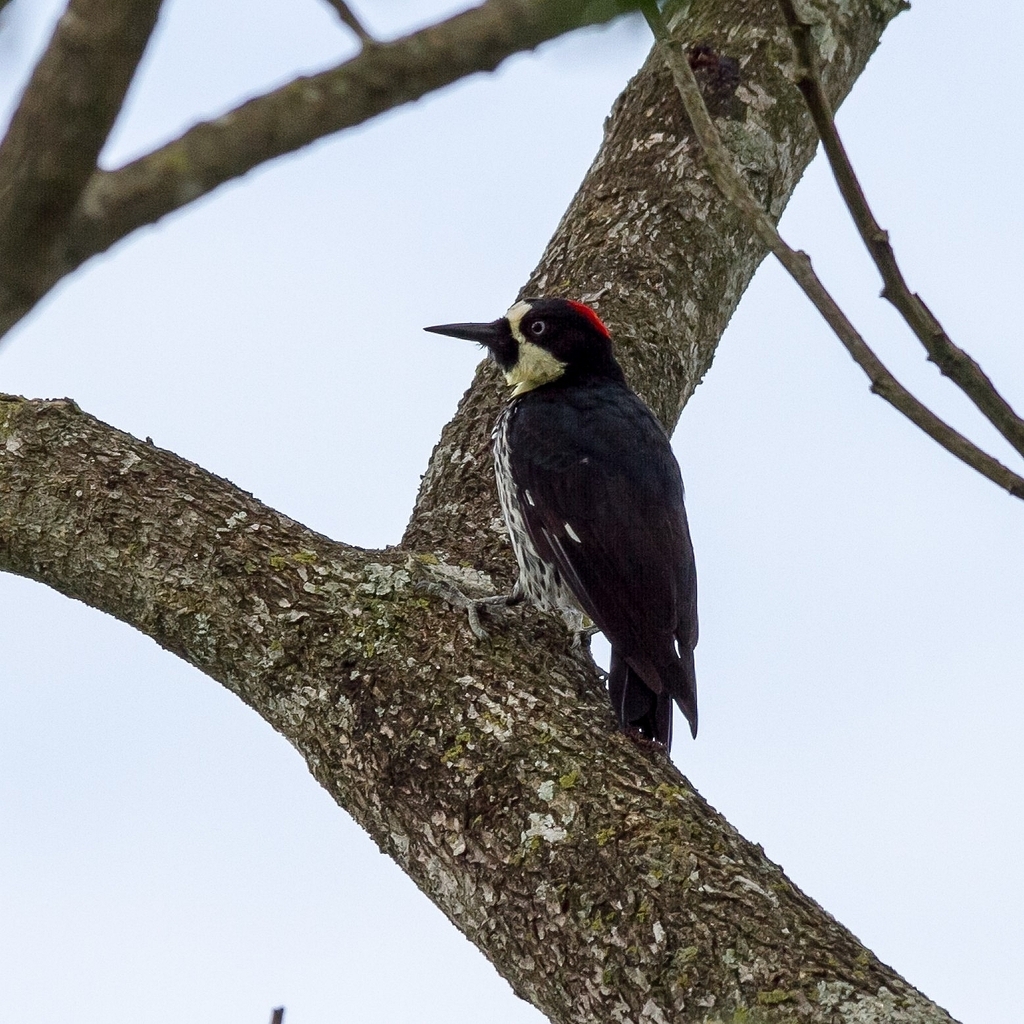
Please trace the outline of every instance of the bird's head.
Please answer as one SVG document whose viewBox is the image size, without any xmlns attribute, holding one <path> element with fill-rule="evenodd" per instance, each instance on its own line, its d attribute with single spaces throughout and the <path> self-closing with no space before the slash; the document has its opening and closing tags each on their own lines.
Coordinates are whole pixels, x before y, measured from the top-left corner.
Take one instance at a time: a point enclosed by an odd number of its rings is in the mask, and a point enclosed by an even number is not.
<svg viewBox="0 0 1024 1024">
<path fill-rule="evenodd" d="M 477 342 L 486 347 L 517 395 L 558 380 L 624 380 L 622 371 L 614 357 L 609 332 L 595 312 L 583 303 L 559 298 L 544 298 L 517 302 L 500 319 L 487 323 L 461 323 L 432 326 L 424 330 Z"/>
</svg>

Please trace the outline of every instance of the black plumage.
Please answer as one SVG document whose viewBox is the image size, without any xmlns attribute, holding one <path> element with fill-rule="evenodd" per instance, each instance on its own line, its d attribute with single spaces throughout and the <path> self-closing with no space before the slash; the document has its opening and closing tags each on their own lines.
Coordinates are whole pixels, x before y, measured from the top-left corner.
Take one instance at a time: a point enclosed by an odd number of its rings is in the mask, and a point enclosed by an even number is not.
<svg viewBox="0 0 1024 1024">
<path fill-rule="evenodd" d="M 591 619 L 611 643 L 609 693 L 621 727 L 669 747 L 671 739 L 671 704 L 678 703 L 696 736 L 697 712 L 693 650 L 697 641 L 696 572 L 684 505 L 682 480 L 666 434 L 648 407 L 630 390 L 614 356 L 607 329 L 588 307 L 559 298 L 517 303 L 506 316 L 490 324 L 456 324 L 427 329 L 485 343 L 515 389 L 495 428 L 495 461 L 501 502 L 520 569 L 520 585 L 526 596 L 543 609 L 561 612 L 578 627 L 580 611 Z"/>
</svg>

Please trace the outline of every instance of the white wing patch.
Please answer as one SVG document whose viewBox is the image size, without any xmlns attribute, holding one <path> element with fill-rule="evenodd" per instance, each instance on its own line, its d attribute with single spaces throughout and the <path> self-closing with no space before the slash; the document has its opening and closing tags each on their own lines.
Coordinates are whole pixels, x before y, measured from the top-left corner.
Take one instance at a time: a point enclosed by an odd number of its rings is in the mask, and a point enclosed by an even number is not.
<svg viewBox="0 0 1024 1024">
<path fill-rule="evenodd" d="M 565 522 L 563 525 L 567 535 L 578 544 L 582 544 L 581 538 L 576 533 L 569 522 Z"/>
</svg>

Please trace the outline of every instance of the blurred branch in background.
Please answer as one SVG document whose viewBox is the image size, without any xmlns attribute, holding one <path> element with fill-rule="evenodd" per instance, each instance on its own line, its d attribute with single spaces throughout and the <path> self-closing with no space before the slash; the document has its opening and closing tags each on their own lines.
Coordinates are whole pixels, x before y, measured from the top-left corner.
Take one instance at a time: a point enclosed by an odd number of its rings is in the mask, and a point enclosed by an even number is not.
<svg viewBox="0 0 1024 1024">
<path fill-rule="evenodd" d="M 61 279 L 135 230 L 189 204 L 223 184 L 272 159 L 370 119 L 477 72 L 493 70 L 508 57 L 582 26 L 608 21 L 635 5 L 613 1 L 595 3 L 584 0 L 493 0 L 398 39 L 364 48 L 357 56 L 325 72 L 299 78 L 244 103 L 214 120 L 198 123 L 175 140 L 115 171 L 100 171 L 94 162 L 116 116 L 159 7 L 159 1 L 72 0 L 31 80 L 0 150 L 0 338 Z M 95 90 L 100 118 L 71 109 L 70 79 Z M 81 130 L 60 134 L 54 127 L 75 116 L 82 120 Z M 68 41 L 71 35 L 85 42 L 77 58 Z"/>
<path fill-rule="evenodd" d="M 866 342 L 818 278 L 806 253 L 793 250 L 783 239 L 738 170 L 707 109 L 691 65 L 691 53 L 685 45 L 673 37 L 655 2 L 644 3 L 644 13 L 669 67 L 690 121 L 706 158 L 708 169 L 724 196 L 741 212 L 751 229 L 799 285 L 870 380 L 871 388 L 945 449 L 1017 498 L 1024 499 L 1024 480 L 947 424 L 898 382 Z M 1008 429 L 1020 429 L 1020 422 L 988 383 L 991 394 L 975 401 L 985 413 L 984 403 L 998 408 Z M 972 397 L 983 392 L 987 379 L 968 356 L 955 349 L 977 371 L 977 375 L 966 374 L 971 390 L 961 385 Z M 869 232 L 882 233 L 871 217 Z M 1006 409 L 1017 423 L 1006 421 Z M 893 259 L 886 272 L 892 276 Z M 897 268 L 894 276 L 902 280 Z M 702 60 L 709 58 L 702 50 Z"/>
<path fill-rule="evenodd" d="M 497 517 L 489 437 L 498 390 L 481 374 L 432 456 L 412 526 L 402 547 L 367 552 L 316 534 L 192 463 L 86 416 L 72 401 L 0 400 L 0 565 L 118 617 L 230 689 L 294 746 L 318 781 L 492 962 L 518 993 L 557 1022 L 756 1020 L 765 1024 L 909 1021 L 949 1024 L 950 1018 L 883 964 L 707 805 L 669 761 L 617 734 L 595 667 L 570 649 L 562 626 L 527 610 L 482 645 L 461 616 L 422 596 L 425 579 L 474 580 L 486 590 L 512 566 Z M 764 252 L 699 168 L 699 149 L 659 58 L 649 61 L 615 105 L 602 148 L 539 266 L 536 287 L 598 297 L 641 387 L 670 423 L 710 364 L 722 331 Z M 588 17 L 593 8 L 528 0 L 493 1 L 394 43 L 371 46 L 347 64 L 258 98 L 119 171 L 93 173 L 58 240 L 29 270 L 44 291 L 94 252 L 265 160 L 416 97 L 564 30 L 566 9 Z M 778 27 L 774 0 L 694 0 L 692 34 L 731 51 L 749 87 L 773 98 L 789 93 L 770 34 Z M 895 0 L 851 0 L 829 8 L 838 49 L 829 83 L 835 103 L 850 89 L 897 6 Z M 813 153 L 814 141 L 802 107 L 773 102 L 756 128 L 777 140 L 763 170 L 780 211 Z M 9 326 L 43 291 L 19 295 L 1 315 Z"/>
<path fill-rule="evenodd" d="M 70 214 L 96 167 L 98 156 L 121 109 L 127 91 L 157 20 L 162 0 L 71 0 L 59 22 L 23 93 L 0 148 L 0 304 L 21 304 L 34 293 L 39 266 L 46 264 L 52 241 L 65 230 Z"/>
<path fill-rule="evenodd" d="M 344 24 L 358 37 L 363 46 L 376 42 L 349 6 L 344 0 L 325 0 L 335 11 Z"/>
</svg>

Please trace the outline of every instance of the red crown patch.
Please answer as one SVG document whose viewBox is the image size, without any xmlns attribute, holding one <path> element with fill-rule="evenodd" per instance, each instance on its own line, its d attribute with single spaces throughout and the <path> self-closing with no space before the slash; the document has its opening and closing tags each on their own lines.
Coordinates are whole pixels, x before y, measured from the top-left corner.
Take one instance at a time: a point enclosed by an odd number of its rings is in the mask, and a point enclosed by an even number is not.
<svg viewBox="0 0 1024 1024">
<path fill-rule="evenodd" d="M 568 300 L 569 305 L 586 318 L 601 333 L 607 338 L 610 338 L 610 332 L 593 309 L 583 303 L 576 301 Z"/>
</svg>

